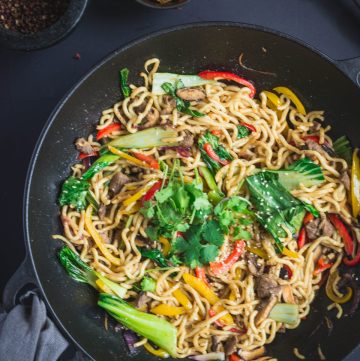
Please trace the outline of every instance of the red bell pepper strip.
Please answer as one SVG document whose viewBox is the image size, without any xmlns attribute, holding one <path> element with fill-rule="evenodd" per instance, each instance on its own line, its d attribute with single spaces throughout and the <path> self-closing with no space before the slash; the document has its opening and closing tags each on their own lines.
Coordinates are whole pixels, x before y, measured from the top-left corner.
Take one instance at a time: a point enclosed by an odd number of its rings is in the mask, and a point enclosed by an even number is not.
<svg viewBox="0 0 360 361">
<path fill-rule="evenodd" d="M 215 152 L 209 143 L 205 143 L 203 147 L 206 152 L 209 156 L 211 158 L 215 161 L 223 165 L 225 165 L 229 164 L 229 162 L 228 160 L 224 160 L 219 157 Z"/>
<path fill-rule="evenodd" d="M 221 134 L 221 130 L 217 129 L 213 129 L 215 130 L 211 130 L 211 134 L 215 135 L 216 136 L 220 136 Z"/>
<path fill-rule="evenodd" d="M 234 353 L 230 355 L 229 360 L 230 361 L 241 361 L 240 357 L 235 353 Z"/>
<path fill-rule="evenodd" d="M 301 138 L 305 141 L 308 140 L 310 140 L 317 143 L 318 144 L 320 144 L 320 137 L 317 135 L 309 135 Z M 323 141 L 325 142 L 321 144 L 329 147 L 330 147 L 330 145 L 327 141 Z"/>
<path fill-rule="evenodd" d="M 248 123 L 242 122 L 239 124 L 246 127 L 246 128 L 252 132 L 256 132 L 256 128 L 252 125 Z"/>
<path fill-rule="evenodd" d="M 80 160 L 82 160 L 86 158 L 91 157 L 98 156 L 99 154 L 99 153 L 95 151 L 89 154 L 83 153 L 79 153 L 78 158 Z"/>
<path fill-rule="evenodd" d="M 229 328 L 231 329 L 227 330 L 234 333 L 243 334 L 247 331 L 243 331 L 237 328 L 233 327 L 234 328 Z M 222 328 L 226 326 L 226 324 L 219 319 L 213 322 L 219 327 Z M 216 313 L 213 309 L 209 309 L 209 311 L 208 312 L 210 317 L 214 317 L 216 314 Z"/>
<path fill-rule="evenodd" d="M 246 244 L 243 240 L 240 240 L 236 241 L 232 252 L 228 257 L 228 258 L 221 262 L 210 262 L 210 268 L 213 274 L 215 275 L 219 275 L 225 272 L 229 271 L 233 264 L 235 264 L 244 251 Z"/>
<path fill-rule="evenodd" d="M 288 280 L 290 280 L 292 278 L 293 274 L 293 273 L 291 269 L 288 265 L 284 264 L 283 267 L 286 271 L 288 275 Z"/>
<path fill-rule="evenodd" d="M 318 261 L 314 271 L 314 275 L 316 275 L 332 267 L 333 263 L 326 263 L 323 257 L 321 256 Z"/>
<path fill-rule="evenodd" d="M 305 225 L 313 221 L 315 217 L 314 216 L 312 213 L 308 212 L 308 214 L 307 212 L 303 220 L 303 224 Z"/>
<path fill-rule="evenodd" d="M 358 245 L 357 253 L 355 255 L 352 259 L 345 257 L 343 259 L 344 264 L 350 267 L 352 267 L 357 266 L 360 262 L 360 246 Z"/>
<path fill-rule="evenodd" d="M 305 227 L 303 226 L 300 231 L 298 236 L 297 245 L 298 243 L 298 248 L 299 250 L 306 244 L 307 238 Z"/>
<path fill-rule="evenodd" d="M 247 87 L 251 90 L 250 95 L 251 99 L 252 98 L 256 95 L 256 90 L 253 84 L 249 81 L 233 73 L 224 71 L 216 71 L 206 70 L 201 72 L 197 75 L 204 79 L 210 80 L 218 78 L 219 79 L 229 80 L 238 83 Z"/>
<path fill-rule="evenodd" d="M 354 252 L 354 246 L 355 248 L 354 242 L 350 234 L 345 225 L 341 220 L 338 215 L 334 214 L 329 214 L 328 216 L 331 222 L 339 234 L 342 239 L 344 244 L 344 248 L 347 255 L 352 256 Z"/>
<path fill-rule="evenodd" d="M 96 139 L 99 140 L 107 136 L 112 133 L 112 132 L 117 131 L 121 129 L 121 124 L 119 123 L 114 123 L 98 131 L 97 136 L 96 134 Z"/>
<path fill-rule="evenodd" d="M 150 201 L 154 197 L 156 192 L 160 190 L 162 185 L 162 180 L 159 180 L 151 187 L 143 197 L 142 200 L 143 202 Z"/>
<path fill-rule="evenodd" d="M 154 158 L 150 156 L 137 152 L 132 152 L 134 156 L 138 159 L 147 163 L 151 168 L 156 169 L 160 169 L 160 166 L 158 161 Z"/>
<path fill-rule="evenodd" d="M 205 273 L 205 269 L 201 267 L 196 267 L 195 269 L 195 273 L 196 277 L 200 279 L 208 286 L 209 286 L 209 284 Z M 178 232 L 178 234 L 181 233 L 183 232 Z"/>
</svg>

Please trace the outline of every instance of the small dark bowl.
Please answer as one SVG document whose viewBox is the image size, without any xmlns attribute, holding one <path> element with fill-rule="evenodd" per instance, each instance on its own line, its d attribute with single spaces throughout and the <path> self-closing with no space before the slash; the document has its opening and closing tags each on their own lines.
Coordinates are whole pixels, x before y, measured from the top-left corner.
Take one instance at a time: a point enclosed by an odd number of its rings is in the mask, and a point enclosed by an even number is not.
<svg viewBox="0 0 360 361">
<path fill-rule="evenodd" d="M 143 5 L 151 8 L 160 9 L 171 9 L 180 7 L 184 5 L 188 2 L 191 0 L 181 0 L 171 1 L 170 3 L 163 5 L 160 4 L 155 1 L 149 0 L 135 0 L 139 3 Z"/>
<path fill-rule="evenodd" d="M 15 31 L 6 29 L 0 25 L 0 44 L 12 49 L 25 50 L 33 50 L 47 47 L 57 42 L 69 34 L 72 29 L 76 26 L 83 14 L 89 0 L 70 0 L 67 10 L 55 23 L 42 31 L 32 34 L 25 34 Z"/>
</svg>

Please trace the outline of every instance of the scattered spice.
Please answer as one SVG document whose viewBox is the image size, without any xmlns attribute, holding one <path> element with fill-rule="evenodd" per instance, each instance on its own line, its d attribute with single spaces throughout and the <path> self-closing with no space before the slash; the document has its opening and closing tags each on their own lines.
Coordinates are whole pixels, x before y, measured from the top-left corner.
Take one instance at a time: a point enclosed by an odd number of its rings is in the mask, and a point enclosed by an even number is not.
<svg viewBox="0 0 360 361">
<path fill-rule="evenodd" d="M 6 29 L 16 31 L 25 34 L 31 34 L 41 31 L 55 23 L 65 12 L 69 4 L 69 0 L 0 0 L 0 24 Z"/>
</svg>

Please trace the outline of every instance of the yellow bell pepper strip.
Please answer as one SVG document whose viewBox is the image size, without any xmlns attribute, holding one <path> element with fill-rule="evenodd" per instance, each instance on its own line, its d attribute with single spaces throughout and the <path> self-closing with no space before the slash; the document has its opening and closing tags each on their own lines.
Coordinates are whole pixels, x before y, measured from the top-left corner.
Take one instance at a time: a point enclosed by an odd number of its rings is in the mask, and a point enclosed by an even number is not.
<svg viewBox="0 0 360 361">
<path fill-rule="evenodd" d="M 89 205 L 86 210 L 85 215 L 85 227 L 88 232 L 89 232 L 95 243 L 101 252 L 105 257 L 107 259 L 113 264 L 118 266 L 121 264 L 121 260 L 112 255 L 111 253 L 106 247 L 100 235 L 96 229 L 92 222 L 91 215 L 92 217 L 92 207 L 93 206 Z"/>
<path fill-rule="evenodd" d="M 142 198 L 153 185 L 154 183 L 154 181 L 152 181 L 142 188 L 136 193 L 130 197 L 126 199 L 123 203 L 126 207 L 127 206 L 137 201 Z"/>
<path fill-rule="evenodd" d="M 275 107 L 276 108 L 281 105 L 281 102 L 278 96 L 272 92 L 268 91 L 264 91 L 261 93 L 264 93 L 268 99 Z"/>
<path fill-rule="evenodd" d="M 184 292 L 183 293 L 180 289 L 176 289 L 172 294 L 183 307 L 187 310 L 191 310 L 192 308 L 192 304 L 188 297 L 186 296 Z"/>
<path fill-rule="evenodd" d="M 265 260 L 269 258 L 268 254 L 261 248 L 254 247 L 250 246 L 246 246 L 246 250 L 256 255 Z"/>
<path fill-rule="evenodd" d="M 159 315 L 170 316 L 168 317 L 180 315 L 185 313 L 186 312 L 184 307 L 173 306 L 165 304 L 161 304 L 155 307 L 150 310 L 153 313 Z"/>
<path fill-rule="evenodd" d="M 138 159 L 114 147 L 110 146 L 108 146 L 108 148 L 110 151 L 112 153 L 119 156 L 120 157 L 127 160 L 132 163 L 143 168 L 152 168 L 151 166 L 144 161 Z"/>
<path fill-rule="evenodd" d="M 281 87 L 275 87 L 274 90 L 279 93 L 282 94 L 283 94 L 289 98 L 295 106 L 299 113 L 303 115 L 306 115 L 306 111 L 304 106 L 297 96 L 288 88 L 287 87 L 283 87 L 279 86 Z"/>
<path fill-rule="evenodd" d="M 158 357 L 163 358 L 168 358 L 169 356 L 169 354 L 167 352 L 160 348 L 158 349 L 153 348 L 148 342 L 144 344 L 144 348 L 150 353 Z"/>
<path fill-rule="evenodd" d="M 137 204 L 135 204 L 132 208 L 128 210 L 124 210 L 124 208 L 120 209 L 119 212 L 120 213 L 126 215 L 130 215 L 135 213 L 139 211 L 142 207 L 143 206 L 139 203 Z"/>
<path fill-rule="evenodd" d="M 354 217 L 356 218 L 359 216 L 360 212 L 360 162 L 358 154 L 359 149 L 355 149 L 353 153 L 352 161 L 351 176 L 351 196 L 352 212 Z"/>
<path fill-rule="evenodd" d="M 346 287 L 346 294 L 340 297 L 334 293 L 333 289 L 334 285 L 334 283 L 336 280 L 338 276 L 338 272 L 337 270 L 329 274 L 329 276 L 326 285 L 326 293 L 329 299 L 336 303 L 341 304 L 342 304 L 346 303 L 351 300 L 353 293 L 353 291 L 351 287 Z"/>
<path fill-rule="evenodd" d="M 164 237 L 160 236 L 159 238 L 159 242 L 163 245 L 162 253 L 163 251 L 164 256 L 167 256 L 169 254 L 171 246 L 168 240 Z"/>
<path fill-rule="evenodd" d="M 282 254 L 289 257 L 294 258 L 298 258 L 299 256 L 297 252 L 290 250 L 286 247 L 283 247 Z"/>
<path fill-rule="evenodd" d="M 193 288 L 205 298 L 208 300 L 211 305 L 213 305 L 219 302 L 220 300 L 218 296 L 200 279 L 190 274 L 186 273 L 182 275 L 185 282 L 186 283 Z M 233 324 L 234 322 L 232 317 L 229 313 L 220 318 L 227 324 Z M 218 306 L 213 310 L 217 313 L 221 312 L 225 309 L 221 306 Z"/>
<path fill-rule="evenodd" d="M 234 291 L 232 290 L 229 296 L 229 300 L 231 301 L 235 301 L 236 299 L 236 295 Z"/>
</svg>

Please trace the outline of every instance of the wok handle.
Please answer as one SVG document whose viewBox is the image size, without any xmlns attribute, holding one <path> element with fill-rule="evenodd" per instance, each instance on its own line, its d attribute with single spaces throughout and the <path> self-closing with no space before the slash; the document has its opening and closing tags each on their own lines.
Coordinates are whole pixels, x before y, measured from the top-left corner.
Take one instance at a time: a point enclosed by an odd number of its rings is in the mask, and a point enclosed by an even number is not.
<svg viewBox="0 0 360 361">
<path fill-rule="evenodd" d="M 6 311 L 10 311 L 16 304 L 19 291 L 21 291 L 26 285 L 31 284 L 36 285 L 34 274 L 32 267 L 31 262 L 27 255 L 24 260 L 15 272 L 11 277 L 7 283 L 4 289 L 2 299 L 3 306 Z"/>
<path fill-rule="evenodd" d="M 345 72 L 360 88 L 360 57 L 356 57 L 358 58 L 353 58 L 349 59 L 341 60 L 336 61 L 337 64 L 343 72 Z"/>
</svg>

